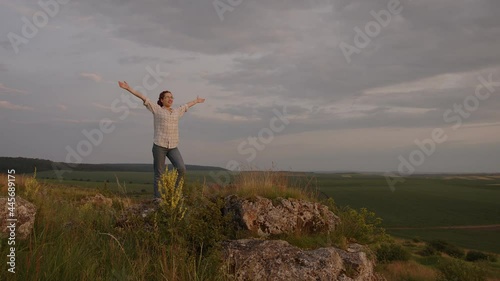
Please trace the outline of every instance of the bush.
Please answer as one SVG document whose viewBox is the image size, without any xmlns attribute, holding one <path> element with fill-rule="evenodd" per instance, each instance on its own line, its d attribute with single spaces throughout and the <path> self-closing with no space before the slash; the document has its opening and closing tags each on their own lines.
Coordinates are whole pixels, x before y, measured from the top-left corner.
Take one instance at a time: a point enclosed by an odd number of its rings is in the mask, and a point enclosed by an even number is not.
<svg viewBox="0 0 500 281">
<path fill-rule="evenodd" d="M 162 213 L 162 217 L 163 221 L 167 223 L 169 228 L 173 228 L 177 227 L 179 222 L 183 219 L 186 211 L 183 189 L 184 180 L 181 178 L 176 186 L 178 175 L 177 171 L 175 169 L 170 171 L 166 170 L 161 176 L 158 185 L 161 195 L 160 205 L 160 209 Z"/>
<path fill-rule="evenodd" d="M 488 256 L 488 260 L 491 262 L 496 263 L 498 260 L 497 255 L 493 254 L 489 254 Z"/>
<path fill-rule="evenodd" d="M 376 216 L 374 212 L 370 212 L 365 208 L 363 208 L 358 211 L 349 207 L 345 207 L 335 210 L 329 209 L 339 216 L 341 223 L 336 227 L 335 231 L 337 236 L 342 236 L 351 241 L 355 241 L 362 244 L 372 244 L 386 241 L 388 237 L 384 228 L 380 227 L 382 219 Z"/>
<path fill-rule="evenodd" d="M 484 260 L 488 260 L 488 255 L 482 252 L 478 251 L 469 251 L 466 256 L 465 259 L 467 261 L 472 261 L 470 262 Z"/>
<path fill-rule="evenodd" d="M 28 177 L 24 182 L 25 188 L 25 194 L 27 199 L 30 200 L 34 200 L 35 196 L 37 196 L 41 187 L 40 183 L 37 181 L 36 176 L 37 171 L 35 167 L 34 173 L 32 177 Z"/>
<path fill-rule="evenodd" d="M 380 246 L 376 251 L 376 256 L 378 261 L 382 263 L 389 263 L 393 261 L 407 261 L 410 259 L 410 255 L 409 251 L 404 248 L 400 245 L 393 243 L 390 244 L 386 243 Z"/>
<path fill-rule="evenodd" d="M 210 199 L 200 194 L 193 194 L 194 198 L 190 198 L 191 205 L 188 208 L 183 224 L 183 229 L 181 234 L 191 249 L 195 249 L 199 253 L 204 253 L 213 248 L 218 246 L 219 242 L 226 239 L 234 239 L 235 234 L 232 225 L 232 214 L 223 214 L 223 210 L 225 203 L 223 199 L 219 197 Z"/>
<path fill-rule="evenodd" d="M 482 281 L 486 280 L 486 272 L 481 268 L 476 265 L 468 263 L 462 260 L 454 259 L 448 260 L 438 265 L 439 272 L 437 281 Z"/>
<path fill-rule="evenodd" d="M 433 256 L 438 254 L 439 252 L 433 247 L 429 245 L 426 245 L 426 247 L 417 253 L 420 255 L 423 256 Z"/>
<path fill-rule="evenodd" d="M 456 246 L 446 241 L 442 240 L 434 240 L 429 242 L 429 246 L 433 247 L 434 248 L 438 251 L 442 252 L 449 255 L 449 256 L 457 258 L 463 258 L 465 254 L 464 250 L 463 250 Z"/>
</svg>

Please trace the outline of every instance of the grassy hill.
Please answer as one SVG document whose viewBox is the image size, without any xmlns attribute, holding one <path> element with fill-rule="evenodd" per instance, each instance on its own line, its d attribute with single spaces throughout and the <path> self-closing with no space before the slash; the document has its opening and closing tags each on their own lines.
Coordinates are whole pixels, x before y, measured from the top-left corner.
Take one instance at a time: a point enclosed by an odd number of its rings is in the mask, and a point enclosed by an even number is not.
<svg viewBox="0 0 500 281">
<path fill-rule="evenodd" d="M 235 280 L 227 276 L 218 246 L 220 241 L 247 237 L 247 232 L 235 232 L 221 212 L 223 200 L 213 200 L 228 193 L 247 194 L 251 199 L 255 194 L 318 200 L 305 184 L 295 185 L 296 179 L 304 176 L 307 185 L 312 181 L 311 174 L 256 172 L 237 174 L 233 187 L 225 189 L 213 189 L 189 179 L 184 187 L 186 217 L 174 224 L 160 214 L 149 219 L 153 222 L 169 222 L 167 229 L 156 224 L 150 230 L 142 226 L 122 229 L 114 227 L 123 210 L 140 200 L 132 191 L 118 192 L 108 183 L 107 188 L 100 188 L 100 181 L 114 174 L 132 181 L 147 180 L 152 173 L 145 173 L 80 171 L 75 173 L 83 177 L 88 176 L 90 181 L 57 181 L 40 177 L 53 171 L 37 173 L 37 180 L 27 174 L 16 177 L 16 193 L 28 199 L 38 207 L 34 231 L 30 239 L 16 241 L 17 280 Z M 498 222 L 494 214 L 498 207 L 487 202 L 498 202 L 498 191 L 480 187 L 496 186 L 494 180 L 472 184 L 472 179 L 439 179 L 410 179 L 393 194 L 384 184 L 382 176 L 313 174 L 318 189 L 334 198 L 335 204 L 330 200 L 322 201 L 341 218 L 342 223 L 335 231 L 313 236 L 305 236 L 301 234 L 279 237 L 298 247 L 310 249 L 333 246 L 344 248 L 349 241 L 370 246 L 370 256 L 378 260 L 379 266 L 375 269 L 391 281 L 412 280 L 419 281 L 445 280 L 500 281 L 500 262 L 492 246 L 499 240 L 494 235 L 487 239 L 478 232 L 470 237 L 481 244 L 472 248 L 486 250 L 481 252 L 459 247 L 453 240 L 453 232 L 441 229 L 433 231 L 445 231 L 442 237 L 434 236 L 424 237 L 425 233 L 410 229 L 408 239 L 395 239 L 385 235 L 377 217 L 385 215 L 392 226 L 425 227 L 421 216 L 428 216 L 428 225 L 435 226 L 439 218 L 454 217 L 469 213 L 471 217 L 463 217 L 463 222 L 473 218 L 475 211 L 483 205 L 491 210 L 488 223 Z M 7 194 L 7 176 L 0 173 L 0 193 Z M 0 280 L 8 280 L 7 263 L 0 267 Z M 9 252 L 9 247 L 0 247 L 0 255 L 5 257 Z M 453 201 L 460 205 L 466 202 L 469 208 L 453 208 Z M 104 194 L 105 200 L 90 201 L 94 196 Z M 476 198 L 466 192 L 467 188 L 475 188 Z M 200 176 L 208 172 L 195 172 L 188 176 Z M 8 238 L 1 238 L 0 245 L 6 245 Z M 436 208 L 443 204 L 448 213 Z M 151 192 L 143 194 L 150 198 Z"/>
<path fill-rule="evenodd" d="M 63 170 L 82 171 L 116 171 L 139 172 L 150 172 L 154 169 L 152 164 L 83 164 L 74 164 L 59 162 L 54 162 L 49 160 L 32 158 L 14 157 L 0 157 L 0 171 L 4 172 L 8 169 L 15 169 L 17 174 L 32 173 L 36 167 L 37 171 Z M 226 170 L 222 168 L 212 166 L 190 165 L 186 165 L 186 169 L 194 171 L 221 170 Z"/>
</svg>

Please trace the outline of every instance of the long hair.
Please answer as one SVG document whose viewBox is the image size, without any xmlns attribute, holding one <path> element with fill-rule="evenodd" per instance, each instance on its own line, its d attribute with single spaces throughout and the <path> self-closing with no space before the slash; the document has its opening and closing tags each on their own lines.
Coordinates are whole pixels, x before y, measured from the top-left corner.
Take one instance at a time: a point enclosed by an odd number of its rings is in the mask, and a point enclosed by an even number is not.
<svg viewBox="0 0 500 281">
<path fill-rule="evenodd" d="M 162 92 L 159 95 L 159 97 L 157 103 L 158 105 L 163 106 L 163 104 L 161 100 L 163 99 L 166 93 L 171 93 L 171 92 L 167 90 Z"/>
</svg>

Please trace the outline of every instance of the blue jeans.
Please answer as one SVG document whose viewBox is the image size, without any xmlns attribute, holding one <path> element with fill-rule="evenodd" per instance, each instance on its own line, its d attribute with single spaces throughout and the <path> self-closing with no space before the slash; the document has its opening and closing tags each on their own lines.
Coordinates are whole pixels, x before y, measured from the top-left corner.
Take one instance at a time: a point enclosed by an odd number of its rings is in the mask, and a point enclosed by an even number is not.
<svg viewBox="0 0 500 281">
<path fill-rule="evenodd" d="M 161 196 L 158 187 L 158 183 L 162 174 L 164 173 L 166 168 L 165 163 L 165 157 L 167 157 L 171 162 L 174 168 L 177 170 L 178 174 L 177 180 L 175 186 L 177 187 L 181 178 L 183 178 L 186 170 L 183 159 L 178 148 L 170 148 L 170 149 L 154 144 L 152 150 L 153 155 L 154 181 L 154 198 L 160 198 Z"/>
</svg>

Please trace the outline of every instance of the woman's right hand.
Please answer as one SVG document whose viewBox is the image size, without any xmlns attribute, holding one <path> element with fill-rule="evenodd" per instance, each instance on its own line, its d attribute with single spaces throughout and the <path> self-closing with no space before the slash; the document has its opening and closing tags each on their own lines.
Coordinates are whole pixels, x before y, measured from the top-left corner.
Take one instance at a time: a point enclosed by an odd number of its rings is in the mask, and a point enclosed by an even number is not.
<svg viewBox="0 0 500 281">
<path fill-rule="evenodd" d="M 130 87 L 126 81 L 118 81 L 119 87 L 120 87 L 126 90 L 130 90 Z"/>
<path fill-rule="evenodd" d="M 119 87 L 120 87 L 128 91 L 132 94 L 139 98 L 144 102 L 146 102 L 146 97 L 144 96 L 139 92 L 138 91 L 131 88 L 126 81 L 118 81 Z"/>
</svg>

